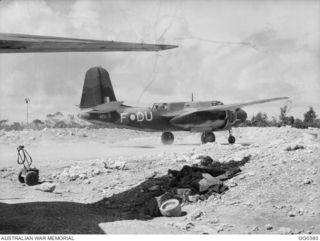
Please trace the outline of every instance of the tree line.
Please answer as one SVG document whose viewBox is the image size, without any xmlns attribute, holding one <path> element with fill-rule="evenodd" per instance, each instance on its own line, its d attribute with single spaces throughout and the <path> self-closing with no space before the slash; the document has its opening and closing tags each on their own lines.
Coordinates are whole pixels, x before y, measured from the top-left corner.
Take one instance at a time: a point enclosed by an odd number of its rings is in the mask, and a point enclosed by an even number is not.
<svg viewBox="0 0 320 241">
<path fill-rule="evenodd" d="M 309 107 L 308 111 L 304 113 L 304 117 L 303 120 L 298 118 L 296 118 L 293 116 L 288 116 L 287 114 L 288 110 L 288 106 L 287 105 L 281 108 L 280 109 L 280 113 L 278 119 L 274 117 L 273 116 L 270 120 L 267 115 L 267 114 L 262 112 L 258 112 L 256 115 L 252 116 L 252 118 L 245 121 L 242 126 L 246 126 L 267 127 L 272 127 L 291 126 L 297 128 L 299 128 L 304 129 L 309 127 L 320 128 L 320 119 L 317 119 L 317 115 L 313 108 L 314 107 Z"/>
</svg>

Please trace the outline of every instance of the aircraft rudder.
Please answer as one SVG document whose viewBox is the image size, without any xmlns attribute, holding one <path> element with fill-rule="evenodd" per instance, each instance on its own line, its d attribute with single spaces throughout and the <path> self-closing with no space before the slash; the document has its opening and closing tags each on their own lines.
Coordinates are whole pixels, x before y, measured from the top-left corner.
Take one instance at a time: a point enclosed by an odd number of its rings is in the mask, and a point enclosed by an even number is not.
<svg viewBox="0 0 320 241">
<path fill-rule="evenodd" d="M 80 108 L 88 108 L 108 102 L 116 101 L 116 98 L 114 92 L 109 74 L 104 68 L 100 67 L 92 67 L 86 72 L 81 99 L 80 104 Z"/>
</svg>

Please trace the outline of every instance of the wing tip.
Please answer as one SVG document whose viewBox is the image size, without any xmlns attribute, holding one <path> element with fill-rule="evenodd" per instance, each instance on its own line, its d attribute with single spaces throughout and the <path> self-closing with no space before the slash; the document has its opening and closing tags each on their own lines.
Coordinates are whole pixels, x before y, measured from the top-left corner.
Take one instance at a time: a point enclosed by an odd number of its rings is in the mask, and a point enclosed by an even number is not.
<svg viewBox="0 0 320 241">
<path fill-rule="evenodd" d="M 162 50 L 167 50 L 171 49 L 178 48 L 178 45 L 169 45 L 161 44 L 159 45 L 158 45 L 161 51 Z"/>
</svg>

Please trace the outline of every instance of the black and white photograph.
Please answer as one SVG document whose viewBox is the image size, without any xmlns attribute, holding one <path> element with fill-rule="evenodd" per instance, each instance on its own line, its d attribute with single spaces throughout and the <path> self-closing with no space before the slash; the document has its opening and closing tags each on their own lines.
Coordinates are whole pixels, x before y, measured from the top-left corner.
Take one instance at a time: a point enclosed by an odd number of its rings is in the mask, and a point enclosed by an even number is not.
<svg viewBox="0 0 320 241">
<path fill-rule="evenodd" d="M 320 226 L 320 0 L 314 0 L 171 0 L 0 0 L 0 240 L 75 240 L 82 237 L 102 238 L 104 234 L 117 236 L 127 234 L 179 235 L 221 237 L 292 238 L 292 240 L 319 240 Z"/>
</svg>

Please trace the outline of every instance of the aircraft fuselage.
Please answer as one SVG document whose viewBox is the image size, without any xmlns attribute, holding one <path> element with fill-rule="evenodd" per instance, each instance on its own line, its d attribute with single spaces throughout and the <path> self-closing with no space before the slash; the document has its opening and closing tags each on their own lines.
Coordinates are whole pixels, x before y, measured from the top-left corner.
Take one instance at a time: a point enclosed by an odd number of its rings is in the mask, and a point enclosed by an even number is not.
<svg viewBox="0 0 320 241">
<path fill-rule="evenodd" d="M 236 112 L 234 111 L 218 111 L 210 112 L 206 111 L 202 112 L 194 113 L 186 117 L 180 118 L 172 118 L 176 112 L 183 110 L 187 111 L 193 108 L 206 107 L 216 105 L 221 105 L 222 103 L 218 101 L 207 101 L 205 102 L 182 102 L 160 103 L 154 104 L 152 108 L 131 107 L 122 105 L 115 111 L 108 113 L 99 113 L 89 112 L 80 114 L 79 117 L 94 124 L 101 124 L 111 128 L 119 128 L 140 129 L 146 131 L 190 131 L 197 132 L 223 130 L 227 130 L 231 128 L 234 123 L 240 118 L 242 123 L 246 118 L 246 113 L 241 109 Z"/>
</svg>

